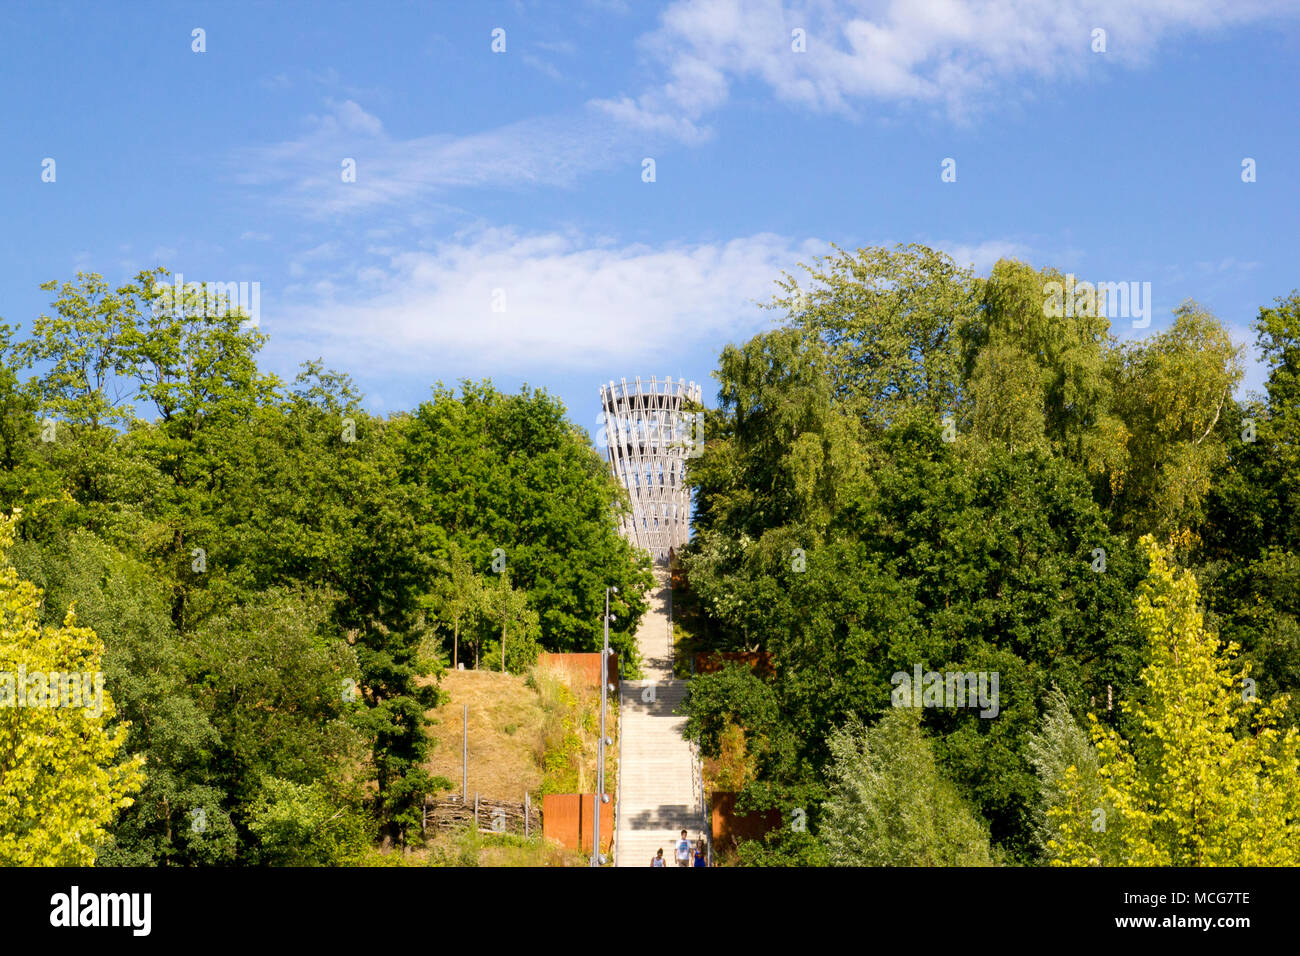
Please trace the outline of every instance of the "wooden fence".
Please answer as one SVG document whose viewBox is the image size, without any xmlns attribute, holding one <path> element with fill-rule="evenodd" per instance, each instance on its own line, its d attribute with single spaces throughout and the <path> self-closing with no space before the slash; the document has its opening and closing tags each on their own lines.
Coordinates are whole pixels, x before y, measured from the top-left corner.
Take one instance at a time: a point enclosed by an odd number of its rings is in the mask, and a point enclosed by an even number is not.
<svg viewBox="0 0 1300 956">
<path fill-rule="evenodd" d="M 524 804 L 476 798 L 463 804 L 459 796 L 442 799 L 426 798 L 423 807 L 423 827 L 426 832 L 430 829 L 467 829 L 472 827 L 485 834 L 513 833 L 528 837 L 540 831 L 545 838 L 566 848 L 590 853 L 593 839 L 593 794 L 547 794 L 540 808 L 526 796 Z M 609 853 L 614 837 L 614 808 L 612 803 L 601 804 L 601 852 Z"/>
<path fill-rule="evenodd" d="M 464 802 L 457 795 L 451 798 L 438 799 L 426 798 L 423 808 L 423 828 L 456 829 L 476 828 L 480 833 L 512 833 L 529 837 L 543 824 L 541 811 L 526 795 L 524 804 L 480 799 L 476 794 L 473 800 Z"/>
</svg>

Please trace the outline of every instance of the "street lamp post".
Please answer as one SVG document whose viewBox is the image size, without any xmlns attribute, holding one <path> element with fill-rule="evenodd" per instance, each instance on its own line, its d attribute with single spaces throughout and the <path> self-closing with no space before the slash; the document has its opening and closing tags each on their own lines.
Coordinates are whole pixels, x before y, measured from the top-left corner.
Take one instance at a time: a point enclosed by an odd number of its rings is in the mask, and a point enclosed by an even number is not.
<svg viewBox="0 0 1300 956">
<path fill-rule="evenodd" d="M 598 742 L 597 793 L 593 799 L 594 810 L 592 867 L 602 865 L 605 859 L 600 850 L 600 830 L 601 806 L 610 800 L 605 788 L 606 709 L 607 705 L 609 642 L 609 624 L 612 617 L 609 611 L 610 592 L 618 593 L 617 587 L 606 587 L 605 597 L 604 633 L 600 672 L 601 678 L 600 736 Z"/>
</svg>

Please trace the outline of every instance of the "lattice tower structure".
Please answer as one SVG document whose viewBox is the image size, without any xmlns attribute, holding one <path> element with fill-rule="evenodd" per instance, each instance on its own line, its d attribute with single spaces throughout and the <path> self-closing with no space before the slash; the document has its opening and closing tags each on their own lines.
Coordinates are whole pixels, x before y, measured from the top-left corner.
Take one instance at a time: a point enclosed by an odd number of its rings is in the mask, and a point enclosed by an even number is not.
<svg viewBox="0 0 1300 956">
<path fill-rule="evenodd" d="M 600 385 L 608 459 L 613 474 L 628 491 L 633 513 L 620 519 L 620 532 L 631 542 L 662 561 L 688 541 L 690 528 L 690 493 L 684 482 L 687 457 L 699 453 L 702 435 L 698 433 L 697 417 L 683 411 L 686 400 L 701 402 L 700 385 L 670 377 L 661 380 L 652 376 L 647 383 L 639 377 Z"/>
</svg>

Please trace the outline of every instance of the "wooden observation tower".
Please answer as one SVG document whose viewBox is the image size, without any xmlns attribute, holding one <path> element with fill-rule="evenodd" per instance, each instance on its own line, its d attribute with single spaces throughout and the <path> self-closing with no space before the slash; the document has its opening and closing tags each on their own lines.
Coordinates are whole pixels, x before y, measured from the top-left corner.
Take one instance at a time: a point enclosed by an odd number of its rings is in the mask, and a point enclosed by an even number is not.
<svg viewBox="0 0 1300 956">
<path fill-rule="evenodd" d="M 670 549 L 677 550 L 690 538 L 690 493 L 684 482 L 686 459 L 703 453 L 703 414 L 685 411 L 686 401 L 700 403 L 701 389 L 697 384 L 683 380 L 650 378 L 646 383 L 639 376 L 630 383 L 625 379 L 600 386 L 608 460 L 613 474 L 628 491 L 633 513 L 621 520 L 620 532 L 633 544 L 649 552 L 659 562 L 667 562 Z"/>
</svg>

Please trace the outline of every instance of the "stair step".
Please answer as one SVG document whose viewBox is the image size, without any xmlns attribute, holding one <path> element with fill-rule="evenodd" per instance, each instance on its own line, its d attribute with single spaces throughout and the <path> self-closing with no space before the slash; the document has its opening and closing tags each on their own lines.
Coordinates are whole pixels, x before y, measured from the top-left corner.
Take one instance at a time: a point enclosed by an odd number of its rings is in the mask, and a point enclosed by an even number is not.
<svg viewBox="0 0 1300 956">
<path fill-rule="evenodd" d="M 687 694 L 687 681 L 672 679 L 669 664 L 669 624 L 666 606 L 667 592 L 662 585 L 651 594 L 651 605 L 636 635 L 647 679 L 624 681 L 621 686 L 621 721 L 620 800 L 615 852 L 619 866 L 647 866 L 657 850 L 663 848 L 669 866 L 675 866 L 674 849 L 681 830 L 686 828 L 692 841 L 699 837 L 702 821 L 696 790 L 698 783 L 690 746 L 682 735 L 687 718 L 678 712 Z M 647 688 L 654 687 L 654 700 L 646 701 L 641 696 Z"/>
</svg>

